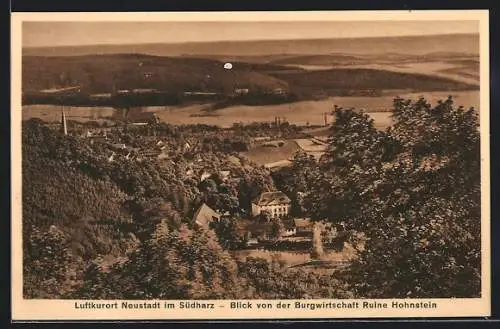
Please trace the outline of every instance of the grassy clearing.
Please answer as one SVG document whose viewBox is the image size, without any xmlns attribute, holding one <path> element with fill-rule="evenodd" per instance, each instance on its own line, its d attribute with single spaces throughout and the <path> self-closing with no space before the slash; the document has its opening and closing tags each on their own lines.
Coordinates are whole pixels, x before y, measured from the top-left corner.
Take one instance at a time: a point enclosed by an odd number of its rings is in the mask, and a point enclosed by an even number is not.
<svg viewBox="0 0 500 329">
<path fill-rule="evenodd" d="M 281 147 L 270 147 L 261 145 L 253 148 L 247 152 L 243 153 L 248 159 L 256 163 L 263 165 L 269 163 L 285 160 L 292 158 L 293 154 L 300 149 L 296 142 L 292 140 L 286 140 L 284 145 Z"/>
</svg>

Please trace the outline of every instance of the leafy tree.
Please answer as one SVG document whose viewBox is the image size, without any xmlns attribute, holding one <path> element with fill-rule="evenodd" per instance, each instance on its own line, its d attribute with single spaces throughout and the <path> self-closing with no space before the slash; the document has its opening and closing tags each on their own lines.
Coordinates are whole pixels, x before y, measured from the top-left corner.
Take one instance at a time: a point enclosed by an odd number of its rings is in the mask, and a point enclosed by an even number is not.
<svg viewBox="0 0 500 329">
<path fill-rule="evenodd" d="M 272 215 L 270 211 L 268 210 L 262 210 L 259 215 L 259 217 L 260 221 L 265 222 L 270 222 L 272 218 Z"/>
<path fill-rule="evenodd" d="M 239 204 L 238 199 L 234 190 L 223 184 L 221 180 L 215 180 L 208 178 L 200 183 L 200 191 L 204 193 L 203 198 L 204 202 L 213 209 L 222 212 L 227 212 L 234 213 L 238 212 L 238 208 Z"/>
<path fill-rule="evenodd" d="M 274 219 L 271 226 L 271 237 L 276 240 L 278 240 L 282 238 L 283 234 L 285 231 L 285 227 L 281 219 L 277 218 L 278 219 Z"/>
<path fill-rule="evenodd" d="M 213 227 L 218 238 L 219 243 L 223 249 L 231 249 L 236 248 L 242 245 L 245 238 L 239 233 L 238 228 L 237 219 L 223 217 L 219 221 L 210 223 Z"/>
<path fill-rule="evenodd" d="M 273 263 L 261 258 L 248 257 L 243 261 L 238 261 L 238 267 L 239 277 L 242 287 L 242 296 L 251 299 L 275 299 L 279 298 L 290 299 L 317 298 L 353 298 L 345 289 L 345 285 L 338 280 L 329 275 L 322 275 L 307 271 L 284 271 L 279 264 L 274 265 Z"/>
<path fill-rule="evenodd" d="M 273 174 L 273 178 L 278 189 L 282 191 L 286 194 L 291 197 L 292 203 L 291 215 L 301 216 L 306 211 L 303 207 L 302 196 L 311 190 L 310 182 L 319 175 L 319 170 L 318 165 L 314 157 L 302 151 L 297 151 L 292 158 L 292 167 L 285 167 Z"/>
<path fill-rule="evenodd" d="M 275 188 L 271 178 L 268 173 L 262 172 L 256 170 L 244 176 L 240 181 L 238 189 L 238 198 L 240 207 L 248 213 L 251 213 L 251 204 L 254 199 L 258 197 L 261 193 L 274 190 Z"/>
<path fill-rule="evenodd" d="M 433 107 L 423 99 L 416 101 L 396 99 L 394 103 L 393 127 L 384 133 L 375 131 L 371 122 L 362 114 L 340 109 L 336 110 L 337 119 L 332 128 L 331 146 L 323 164 L 325 174 L 314 182 L 315 190 L 310 194 L 309 207 L 317 205 L 316 218 L 323 218 L 332 221 L 345 220 L 348 228 L 364 232 L 367 238 L 359 259 L 350 268 L 350 282 L 356 294 L 363 297 L 478 297 L 480 290 L 480 167 L 479 137 L 477 117 L 473 109 L 467 110 L 454 106 L 451 97 Z"/>
<path fill-rule="evenodd" d="M 234 298 L 238 297 L 237 274 L 237 266 L 229 255 L 218 244 L 214 235 L 209 231 L 201 230 L 193 231 L 184 226 L 178 231 L 170 229 L 164 221 L 157 225 L 156 230 L 151 239 L 147 240 L 133 252 L 124 262 L 113 267 L 107 272 L 96 270 L 95 266 L 89 270 L 88 277 L 83 287 L 76 292 L 74 296 L 98 298 L 153 299 L 205 299 Z"/>
<path fill-rule="evenodd" d="M 55 226 L 51 226 L 48 230 L 44 231 L 34 228 L 31 231 L 24 254 L 23 264 L 24 294 L 25 298 L 53 298 L 62 297 L 67 291 L 71 291 L 77 284 L 78 276 L 78 266 L 81 261 L 72 254 L 70 242 L 67 236 L 59 229 Z"/>
<path fill-rule="evenodd" d="M 357 217 L 364 204 L 372 199 L 373 195 L 365 192 L 368 186 L 377 179 L 378 171 L 382 163 L 382 158 L 388 153 L 386 147 L 387 133 L 376 130 L 371 119 L 366 114 L 349 109 L 335 107 L 335 122 L 332 126 L 327 151 L 320 161 L 319 169 L 307 179 L 311 187 L 310 192 L 304 195 L 304 207 L 310 212 L 312 219 L 325 219 L 336 222 L 351 220 Z"/>
<path fill-rule="evenodd" d="M 199 186 L 200 191 L 205 192 L 216 192 L 218 189 L 218 185 L 213 179 L 207 178 L 200 183 L 200 188 Z"/>
</svg>

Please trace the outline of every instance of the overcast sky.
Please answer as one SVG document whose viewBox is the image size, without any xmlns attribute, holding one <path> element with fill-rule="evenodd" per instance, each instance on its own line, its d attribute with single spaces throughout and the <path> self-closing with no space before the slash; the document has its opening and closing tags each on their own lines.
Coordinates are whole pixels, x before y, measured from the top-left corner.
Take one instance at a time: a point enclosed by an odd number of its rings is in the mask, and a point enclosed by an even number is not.
<svg viewBox="0 0 500 329">
<path fill-rule="evenodd" d="M 317 21 L 311 22 L 304 21 L 300 22 L 23 22 L 23 47 L 79 45 L 122 44 L 200 42 L 236 40 L 264 40 L 287 39 L 329 38 L 364 37 L 418 35 L 473 33 L 479 33 L 479 23 L 475 21 L 382 21 L 334 22 L 330 21 L 322 22 Z"/>
</svg>

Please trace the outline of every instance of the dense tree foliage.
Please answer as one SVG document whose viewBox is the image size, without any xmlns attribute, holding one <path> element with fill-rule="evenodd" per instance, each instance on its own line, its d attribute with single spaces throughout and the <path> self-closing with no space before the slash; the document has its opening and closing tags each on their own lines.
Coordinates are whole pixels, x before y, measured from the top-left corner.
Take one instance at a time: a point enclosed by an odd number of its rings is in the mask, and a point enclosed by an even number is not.
<svg viewBox="0 0 500 329">
<path fill-rule="evenodd" d="M 29 241 L 25 250 L 23 259 L 24 277 L 24 296 L 27 298 L 58 298 L 77 287 L 81 277 L 78 272 L 78 267 L 81 266 L 81 259 L 75 257 L 71 250 L 71 242 L 65 234 L 55 226 L 53 226 L 43 231 L 36 228 L 30 229 Z"/>
<path fill-rule="evenodd" d="M 241 278 L 246 286 L 246 298 L 259 299 L 268 299 L 285 298 L 289 299 L 312 298 L 349 298 L 353 296 L 346 291 L 345 283 L 336 279 L 330 275 L 324 275 L 299 270 L 287 271 L 280 267 L 279 261 L 269 262 L 265 259 L 249 257 L 244 262 L 238 262 L 238 266 Z"/>
<path fill-rule="evenodd" d="M 319 175 L 319 169 L 313 156 L 302 151 L 298 151 L 293 155 L 291 167 L 285 167 L 273 173 L 272 176 L 277 188 L 286 194 L 291 197 L 292 203 L 291 215 L 300 216 L 304 215 L 306 212 L 303 201 L 303 196 L 310 191 L 312 187 L 310 185 Z"/>
<path fill-rule="evenodd" d="M 145 241 L 136 249 L 132 252 L 124 262 L 118 262 L 107 271 L 97 264 L 88 270 L 85 285 L 74 295 L 92 298 L 161 299 L 201 299 L 236 298 L 238 291 L 236 274 L 237 270 L 235 261 L 220 247 L 211 231 L 201 231 L 191 230 L 184 226 L 177 230 L 171 230 L 165 222 L 160 222 L 151 238 Z"/>
<path fill-rule="evenodd" d="M 256 167 L 235 155 L 230 150 L 218 147 L 208 152 L 203 143 L 207 131 L 215 135 L 224 135 L 218 128 L 192 126 L 180 128 L 161 124 L 152 128 L 134 127 L 116 131 L 114 136 L 134 148 L 156 149 L 159 137 L 173 161 L 146 160 L 142 161 L 109 161 L 114 145 L 106 142 L 93 143 L 75 136 L 64 136 L 48 127 L 41 120 L 29 120 L 23 126 L 23 226 L 25 294 L 27 298 L 140 298 L 147 296 L 175 298 L 228 298 L 238 296 L 238 291 L 247 288 L 235 262 L 224 250 L 240 245 L 243 240 L 232 217 L 218 223 L 213 232 L 194 229 L 190 217 L 202 201 L 220 211 L 234 214 L 242 198 L 248 202 L 262 191 L 274 189 L 273 181 L 263 168 Z M 200 161 L 205 169 L 213 173 L 210 177 L 200 182 L 200 173 L 190 169 L 192 164 Z M 243 181 L 227 181 L 217 173 L 224 168 L 237 177 L 244 177 Z M 236 134 L 241 136 L 247 129 L 243 128 Z M 187 149 L 183 146 L 189 142 L 191 146 Z"/>
<path fill-rule="evenodd" d="M 312 189 L 307 197 L 307 205 L 314 218 L 347 223 L 348 227 L 366 233 L 367 241 L 359 259 L 352 265 L 349 279 L 354 291 L 361 297 L 452 297 L 478 296 L 480 289 L 480 162 L 478 121 L 474 110 L 454 106 L 450 98 L 433 107 L 423 99 L 416 101 L 394 100 L 394 126 L 384 132 L 379 132 L 373 126 L 373 122 L 365 114 L 339 108 L 335 110 L 336 121 L 332 128 L 329 150 L 320 165 L 321 171 L 312 183 Z"/>
<path fill-rule="evenodd" d="M 223 217 L 217 222 L 213 222 L 212 226 L 218 238 L 218 241 L 222 248 L 227 249 L 236 249 L 244 245 L 246 238 L 238 229 L 237 218 L 231 218 Z"/>
<path fill-rule="evenodd" d="M 64 136 L 39 120 L 30 120 L 23 123 L 23 246 L 24 294 L 26 298 L 200 298 L 231 298 L 470 297 L 479 296 L 481 274 L 480 144 L 476 111 L 455 106 L 451 98 L 433 106 L 423 99 L 412 101 L 397 98 L 394 102 L 393 125 L 385 131 L 377 130 L 369 116 L 353 109 L 335 108 L 327 151 L 319 162 L 304 152 L 294 154 L 291 166 L 272 173 L 239 155 L 267 130 L 272 137 L 295 138 L 302 133 L 299 127 L 286 124 L 236 125 L 230 129 L 199 125 L 177 127 L 163 123 L 144 126 L 115 128 L 112 134 L 113 143 L 94 141 L 76 136 Z M 327 248 L 341 251 L 347 241 L 357 249 L 358 256 L 345 272 L 333 276 L 299 268 L 289 268 L 282 263 L 258 258 L 234 259 L 232 250 L 242 247 L 249 236 L 239 228 L 239 221 L 249 221 L 253 202 L 262 192 L 281 190 L 293 200 L 292 216 L 308 217 L 328 224 L 322 233 L 315 230 L 312 255 L 320 261 Z M 291 248 L 301 244 L 282 240 L 285 228 L 282 220 L 274 220 L 264 211 L 261 217 L 269 226 L 270 246 Z M 224 216 L 207 228 L 194 226 L 193 215 L 203 202 Z"/>
</svg>

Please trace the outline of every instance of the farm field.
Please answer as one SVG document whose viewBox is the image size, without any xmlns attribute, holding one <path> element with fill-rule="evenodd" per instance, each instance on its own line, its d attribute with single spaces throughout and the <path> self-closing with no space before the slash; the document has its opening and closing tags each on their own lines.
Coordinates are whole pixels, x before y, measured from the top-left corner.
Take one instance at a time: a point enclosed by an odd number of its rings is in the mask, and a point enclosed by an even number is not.
<svg viewBox="0 0 500 329">
<path fill-rule="evenodd" d="M 248 151 L 243 153 L 248 159 L 256 163 L 270 167 L 275 167 L 286 166 L 291 164 L 290 160 L 296 151 L 301 150 L 313 156 L 317 159 L 319 159 L 326 149 L 326 145 L 320 145 L 316 144 L 310 139 L 296 139 L 294 140 L 285 140 L 283 147 L 270 147 L 262 145 L 257 146 Z"/>
<path fill-rule="evenodd" d="M 243 153 L 249 160 L 259 164 L 266 164 L 290 159 L 294 153 L 300 149 L 299 145 L 293 140 L 286 140 L 284 145 L 281 147 L 272 147 L 261 145 L 255 147 L 246 152 Z"/>
<path fill-rule="evenodd" d="M 299 146 L 302 149 L 307 152 L 315 153 L 316 152 L 322 152 L 326 149 L 326 145 L 323 143 L 318 143 L 311 139 L 296 139 L 295 141 Z"/>
</svg>

